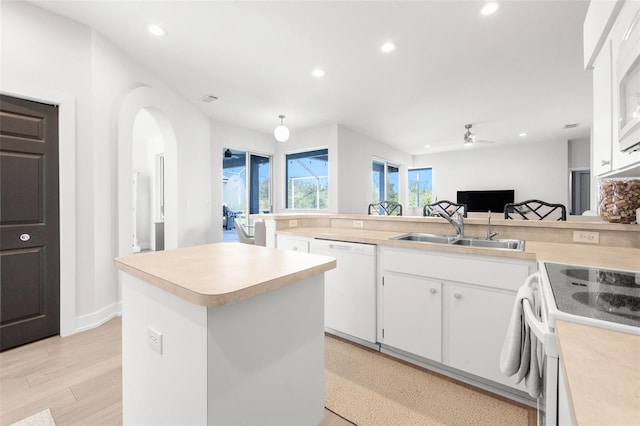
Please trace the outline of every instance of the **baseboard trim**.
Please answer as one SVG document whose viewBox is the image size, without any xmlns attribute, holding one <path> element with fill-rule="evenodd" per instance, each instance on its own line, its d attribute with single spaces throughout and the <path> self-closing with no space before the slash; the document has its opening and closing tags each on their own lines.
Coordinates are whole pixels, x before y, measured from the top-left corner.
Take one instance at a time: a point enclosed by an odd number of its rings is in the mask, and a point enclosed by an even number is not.
<svg viewBox="0 0 640 426">
<path fill-rule="evenodd" d="M 75 332 L 77 333 L 95 328 L 105 323 L 116 316 L 121 316 L 122 310 L 122 302 L 117 302 L 103 308 L 99 311 L 76 318 L 75 325 L 76 323 Z"/>
</svg>

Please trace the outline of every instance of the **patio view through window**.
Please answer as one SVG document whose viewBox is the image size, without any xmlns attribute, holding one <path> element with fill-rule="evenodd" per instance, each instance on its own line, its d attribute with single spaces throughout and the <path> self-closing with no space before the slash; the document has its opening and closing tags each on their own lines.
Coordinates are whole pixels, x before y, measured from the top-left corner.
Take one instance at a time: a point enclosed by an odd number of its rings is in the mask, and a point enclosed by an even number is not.
<svg viewBox="0 0 640 426">
<path fill-rule="evenodd" d="M 432 168 L 418 168 L 414 169 L 409 169 L 408 173 L 409 197 L 409 207 L 421 207 L 432 202 Z"/>
<path fill-rule="evenodd" d="M 399 197 L 398 193 L 399 177 L 399 171 L 398 167 L 389 164 L 382 160 L 373 160 L 372 169 L 373 186 L 372 187 L 372 202 L 375 203 L 382 201 L 391 201 L 398 202 Z"/>
<path fill-rule="evenodd" d="M 286 154 L 286 179 L 287 183 L 286 192 L 286 208 L 291 209 L 311 209 L 322 210 L 328 208 L 328 149 L 317 150 L 290 154 Z"/>
</svg>

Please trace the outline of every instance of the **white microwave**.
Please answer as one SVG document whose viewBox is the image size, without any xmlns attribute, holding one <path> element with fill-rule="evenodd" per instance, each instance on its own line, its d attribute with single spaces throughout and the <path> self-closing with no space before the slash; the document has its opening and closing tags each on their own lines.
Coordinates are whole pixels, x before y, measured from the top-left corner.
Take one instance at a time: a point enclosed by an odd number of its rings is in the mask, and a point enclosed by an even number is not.
<svg viewBox="0 0 640 426">
<path fill-rule="evenodd" d="M 617 67 L 618 71 L 618 101 L 619 143 L 621 152 L 632 152 L 640 149 L 640 9 L 625 32 L 620 45 Z"/>
</svg>

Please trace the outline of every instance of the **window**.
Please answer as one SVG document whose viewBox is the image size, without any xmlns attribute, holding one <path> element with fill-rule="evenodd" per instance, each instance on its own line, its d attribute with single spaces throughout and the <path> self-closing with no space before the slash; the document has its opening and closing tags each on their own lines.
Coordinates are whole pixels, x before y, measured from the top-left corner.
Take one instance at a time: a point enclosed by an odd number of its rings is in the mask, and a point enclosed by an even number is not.
<svg viewBox="0 0 640 426">
<path fill-rule="evenodd" d="M 421 207 L 432 202 L 432 168 L 417 168 L 408 170 L 409 200 L 409 207 Z"/>
<path fill-rule="evenodd" d="M 399 169 L 397 166 L 391 165 L 382 160 L 378 160 L 374 159 L 372 166 L 372 177 L 373 181 L 372 190 L 372 202 L 375 203 L 382 201 L 391 201 L 398 202 L 399 197 L 398 193 L 399 177 Z"/>
<path fill-rule="evenodd" d="M 323 210 L 328 209 L 328 149 L 321 149 L 312 151 L 290 154 L 286 154 L 286 208 L 291 209 L 310 209 Z"/>
</svg>

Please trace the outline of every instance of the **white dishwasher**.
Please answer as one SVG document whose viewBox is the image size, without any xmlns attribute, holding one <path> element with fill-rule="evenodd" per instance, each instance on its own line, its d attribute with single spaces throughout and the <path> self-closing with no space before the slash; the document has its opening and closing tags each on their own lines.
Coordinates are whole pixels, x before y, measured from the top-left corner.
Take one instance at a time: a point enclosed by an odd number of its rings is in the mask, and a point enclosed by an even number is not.
<svg viewBox="0 0 640 426">
<path fill-rule="evenodd" d="M 351 336 L 372 343 L 376 342 L 376 249 L 375 245 L 315 239 L 310 243 L 310 252 L 333 257 L 337 259 L 337 268 L 325 273 L 325 327 L 327 331 L 347 338 Z"/>
</svg>

